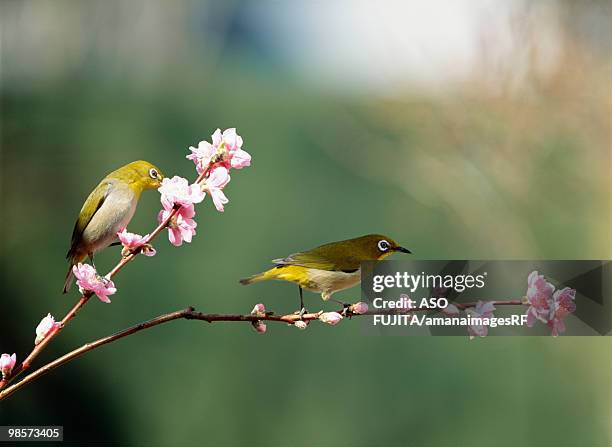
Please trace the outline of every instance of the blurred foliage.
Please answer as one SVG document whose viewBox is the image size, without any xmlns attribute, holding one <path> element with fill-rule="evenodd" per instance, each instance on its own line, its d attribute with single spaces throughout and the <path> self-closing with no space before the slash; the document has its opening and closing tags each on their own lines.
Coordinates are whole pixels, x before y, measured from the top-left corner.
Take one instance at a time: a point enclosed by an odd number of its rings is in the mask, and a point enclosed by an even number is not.
<svg viewBox="0 0 612 447">
<path fill-rule="evenodd" d="M 109 49 L 113 28 L 105 31 L 106 19 L 92 24 L 93 34 L 81 25 L 85 43 L 67 35 L 49 44 L 49 74 L 20 73 L 25 55 L 18 52 L 24 35 L 5 40 L 12 61 L 2 89 L 2 225 L 1 252 L 3 295 L 0 352 L 29 352 L 37 322 L 48 312 L 61 316 L 76 297 L 60 295 L 66 267 L 63 260 L 76 214 L 86 195 L 108 171 L 135 159 L 148 159 L 170 175 L 196 176 L 186 150 L 217 128 L 236 126 L 253 158 L 252 167 L 232 174 L 225 214 L 217 213 L 209 201 L 198 208 L 198 233 L 193 243 L 175 249 L 162 236 L 156 241 L 157 257 L 138 259 L 116 278 L 119 291 L 108 306 L 93 300 L 41 357 L 42 362 L 88 341 L 161 313 L 192 305 L 203 312 L 246 312 L 260 300 L 276 312 L 292 312 L 298 302 L 295 287 L 281 282 L 241 287 L 236 280 L 266 268 L 270 259 L 318 244 L 372 232 L 388 233 L 423 259 L 598 258 L 610 258 L 610 53 L 568 25 L 561 62 L 553 74 L 528 76 L 522 88 L 487 79 L 486 62 L 461 89 L 438 96 L 403 90 L 392 97 L 334 94 L 291 77 L 278 60 L 265 59 L 274 69 L 261 67 L 265 53 L 246 44 L 238 21 L 206 28 L 213 20 L 186 1 L 176 10 L 134 22 L 134 36 L 153 18 L 188 25 L 182 35 L 161 27 L 143 70 L 152 70 L 157 51 L 166 58 L 151 78 L 142 79 L 131 59 L 128 21 L 120 28 L 127 44 Z M 492 338 L 470 342 L 463 338 L 363 337 L 357 324 L 346 322 L 334 328 L 312 324 L 306 332 L 271 324 L 266 336 L 257 336 L 248 325 L 177 322 L 133 336 L 74 361 L 28 387 L 0 405 L 1 424 L 64 424 L 66 445 L 300 445 L 577 445 L 602 446 L 609 444 L 610 344 L 606 338 Z M 156 192 L 145 194 L 130 229 L 144 234 L 153 227 L 159 206 Z M 119 18 L 118 11 L 90 5 L 67 10 L 67 16 Z M 60 8 L 44 2 L 23 3 L 56 27 Z M 99 254 L 95 262 L 101 271 L 110 268 L 120 255 L 118 247 Z M 88 48 L 55 68 L 52 57 L 78 45 Z M 220 3 L 207 6 L 226 19 L 237 11 Z M 316 295 L 307 294 L 310 309 L 324 306 Z M 357 288 L 339 296 L 356 300 Z"/>
</svg>

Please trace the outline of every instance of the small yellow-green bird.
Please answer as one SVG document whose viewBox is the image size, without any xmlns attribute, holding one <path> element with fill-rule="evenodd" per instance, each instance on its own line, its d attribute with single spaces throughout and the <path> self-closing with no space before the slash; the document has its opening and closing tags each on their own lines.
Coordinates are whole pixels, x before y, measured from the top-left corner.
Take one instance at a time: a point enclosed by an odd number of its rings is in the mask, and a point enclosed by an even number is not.
<svg viewBox="0 0 612 447">
<path fill-rule="evenodd" d="M 164 176 L 157 167 L 147 161 L 134 161 L 108 174 L 89 195 L 81 209 L 73 230 L 70 248 L 66 256 L 69 262 L 69 268 L 65 280 L 63 292 L 67 292 L 72 284 L 73 278 L 72 267 L 88 257 L 93 261 L 93 254 L 109 246 L 117 237 L 117 232 L 125 228 L 132 218 L 142 192 L 147 189 L 154 189 L 160 186 Z"/>
<path fill-rule="evenodd" d="M 352 287 L 361 282 L 360 262 L 382 260 L 394 252 L 411 253 L 408 249 L 401 247 L 392 239 L 386 236 L 378 234 L 371 234 L 352 239 L 329 243 L 307 251 L 292 254 L 285 258 L 277 259 L 272 261 L 276 266 L 262 273 L 240 280 L 240 283 L 246 285 L 265 280 L 282 280 L 297 283 L 299 288 L 301 312 L 304 312 L 302 289 L 320 293 L 323 300 L 328 301 L 334 292 Z"/>
</svg>

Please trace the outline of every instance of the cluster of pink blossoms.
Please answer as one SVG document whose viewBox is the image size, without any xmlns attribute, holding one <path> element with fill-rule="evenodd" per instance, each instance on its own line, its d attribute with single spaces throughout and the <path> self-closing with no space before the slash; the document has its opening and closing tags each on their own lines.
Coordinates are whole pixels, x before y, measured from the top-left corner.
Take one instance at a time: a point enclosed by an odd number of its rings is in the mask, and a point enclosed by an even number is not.
<svg viewBox="0 0 612 447">
<path fill-rule="evenodd" d="M 159 189 L 163 209 L 157 217 L 160 223 L 167 219 L 175 206 L 180 206 L 176 214 L 168 224 L 169 240 L 174 246 L 180 246 L 183 241 L 191 242 L 197 224 L 193 219 L 195 212 L 194 205 L 203 201 L 207 193 L 210 195 L 217 210 L 223 212 L 228 200 L 223 191 L 224 187 L 230 182 L 229 170 L 250 166 L 251 156 L 242 149 L 243 141 L 234 127 L 221 132 L 219 128 L 212 134 L 212 144 L 202 140 L 197 147 L 190 147 L 191 153 L 187 158 L 194 161 L 198 174 L 207 173 L 201 182 L 190 185 L 187 180 L 178 176 L 164 179 Z M 102 302 L 110 303 L 109 295 L 113 295 L 117 290 L 113 282 L 110 278 L 100 276 L 94 267 L 88 264 L 77 263 L 72 270 L 81 294 L 94 293 Z M 124 227 L 117 235 L 123 247 L 122 255 L 127 255 L 134 250 L 140 248 L 140 252 L 146 256 L 155 256 L 156 250 L 148 244 L 149 234 L 143 236 L 129 232 Z M 49 314 L 41 320 L 36 329 L 35 346 L 60 327 L 60 323 L 55 321 L 54 317 Z M 4 379 L 8 377 L 16 364 L 16 354 L 5 354 L 0 355 L 0 371 Z M 262 321 L 253 323 L 259 333 L 265 333 L 266 327 Z M 258 304 L 253 311 L 265 315 L 265 309 L 262 304 Z"/>
<path fill-rule="evenodd" d="M 576 290 L 566 287 L 556 291 L 554 285 L 548 282 L 543 275 L 539 275 L 537 271 L 533 271 L 528 277 L 528 287 L 525 300 L 529 306 L 526 312 L 528 327 L 533 327 L 538 320 L 548 325 L 551 330 L 551 335 L 556 337 L 566 330 L 564 319 L 576 310 L 575 299 Z M 492 302 L 478 301 L 475 307 L 465 310 L 466 314 L 474 318 L 492 318 L 495 307 Z M 471 338 L 487 336 L 488 332 L 488 326 L 472 324 L 467 328 Z M 453 304 L 449 304 L 442 312 L 449 316 L 457 316 L 461 311 Z"/>
<path fill-rule="evenodd" d="M 236 132 L 236 128 L 231 128 L 222 132 L 218 129 L 212 134 L 212 144 L 202 140 L 197 147 L 190 147 L 191 152 L 186 158 L 194 161 L 198 173 L 201 174 L 208 168 L 212 161 L 216 158 L 215 164 L 222 166 L 229 170 L 231 168 L 239 169 L 250 166 L 251 158 L 250 154 L 242 150 L 243 140 Z"/>
<path fill-rule="evenodd" d="M 201 141 L 197 147 L 190 147 L 191 153 L 186 157 L 195 163 L 198 174 L 206 174 L 200 183 L 190 185 L 186 179 L 176 176 L 170 179 L 164 179 L 159 190 L 163 207 L 158 216 L 159 223 L 167 219 L 176 205 L 180 206 L 177 212 L 171 220 L 168 226 L 168 236 L 171 243 L 176 246 L 180 246 L 184 241 L 189 243 L 196 232 L 195 210 L 194 205 L 203 201 L 207 193 L 210 195 L 217 210 L 223 212 L 228 200 L 223 191 L 225 187 L 230 181 L 229 169 L 239 169 L 250 166 L 251 156 L 242 149 L 243 140 L 236 132 L 235 127 L 224 131 L 217 129 L 212 136 L 212 143 Z"/>
<path fill-rule="evenodd" d="M 564 318 L 568 315 L 576 310 L 575 299 L 576 291 L 568 287 L 555 291 L 555 287 L 551 283 L 547 282 L 543 275 L 539 275 L 537 271 L 533 271 L 528 278 L 528 286 L 526 297 L 529 307 L 527 311 L 527 326 L 532 327 L 538 320 L 548 325 L 551 330 L 553 336 L 557 336 L 565 331 L 565 327 Z"/>
<path fill-rule="evenodd" d="M 168 235 L 170 243 L 179 247 L 184 241 L 189 243 L 196 233 L 195 204 L 202 202 L 208 193 L 211 196 L 216 209 L 222 212 L 228 200 L 222 189 L 230 182 L 229 168 L 240 169 L 250 165 L 251 156 L 241 148 L 243 143 L 242 139 L 236 132 L 236 128 L 224 130 L 217 129 L 212 136 L 212 144 L 205 141 L 200 142 L 197 148 L 190 147 L 192 153 L 186 157 L 194 161 L 198 174 L 207 173 L 200 183 L 189 184 L 187 179 L 177 176 L 165 178 L 159 188 L 160 198 L 163 208 L 158 215 L 158 222 L 163 222 L 169 217 L 175 206 L 180 206 L 168 224 Z M 103 302 L 110 303 L 108 296 L 116 293 L 116 287 L 109 278 L 101 277 L 91 265 L 80 263 L 72 268 L 81 293 L 92 292 Z M 149 234 L 143 236 L 129 232 L 124 227 L 117 235 L 123 247 L 122 254 L 125 256 L 137 249 L 146 256 L 154 256 L 157 252 L 148 242 Z"/>
</svg>

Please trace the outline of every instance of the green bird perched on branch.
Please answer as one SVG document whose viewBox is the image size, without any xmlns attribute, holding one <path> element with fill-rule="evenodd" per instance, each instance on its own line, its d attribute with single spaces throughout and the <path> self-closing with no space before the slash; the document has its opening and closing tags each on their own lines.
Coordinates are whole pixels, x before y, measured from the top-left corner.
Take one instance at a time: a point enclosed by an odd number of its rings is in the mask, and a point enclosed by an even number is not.
<svg viewBox="0 0 612 447">
<path fill-rule="evenodd" d="M 65 293 L 69 290 L 73 280 L 72 267 L 88 257 L 93 261 L 94 254 L 112 244 L 118 233 L 127 226 L 133 216 L 142 192 L 146 190 L 159 188 L 164 177 L 160 170 L 151 163 L 144 161 L 134 161 L 112 172 L 105 177 L 88 196 L 81 209 L 73 230 L 70 248 L 66 256 L 69 262 L 69 267 L 65 280 L 63 292 Z"/>
<path fill-rule="evenodd" d="M 241 284 L 246 285 L 266 280 L 281 280 L 297 283 L 299 288 L 301 313 L 305 311 L 303 303 L 303 288 L 320 294 L 323 300 L 328 301 L 334 292 L 352 287 L 361 282 L 361 276 L 360 263 L 367 261 L 374 261 L 381 260 L 395 252 L 412 253 L 407 249 L 402 247 L 389 237 L 378 234 L 371 234 L 356 238 L 326 244 L 307 251 L 295 253 L 283 258 L 271 261 L 277 266 L 262 273 L 240 280 Z"/>
</svg>

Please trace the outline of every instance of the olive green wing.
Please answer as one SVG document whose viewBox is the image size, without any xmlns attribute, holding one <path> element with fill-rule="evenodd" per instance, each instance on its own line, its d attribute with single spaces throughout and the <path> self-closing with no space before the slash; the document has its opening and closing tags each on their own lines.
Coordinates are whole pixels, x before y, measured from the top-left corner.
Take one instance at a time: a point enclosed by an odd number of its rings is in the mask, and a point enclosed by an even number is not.
<svg viewBox="0 0 612 447">
<path fill-rule="evenodd" d="M 319 247 L 305 252 L 300 252 L 292 254 L 285 258 L 272 260 L 277 265 L 294 265 L 321 270 L 336 271 L 353 272 L 360 268 L 360 260 L 354 257 L 348 256 L 338 247 L 328 246 Z"/>
<path fill-rule="evenodd" d="M 85 229 L 93 217 L 103 204 L 111 189 L 111 183 L 105 180 L 104 180 L 91 192 L 82 207 L 73 230 L 70 249 L 66 256 L 68 260 L 81 241 L 81 237 Z"/>
</svg>

